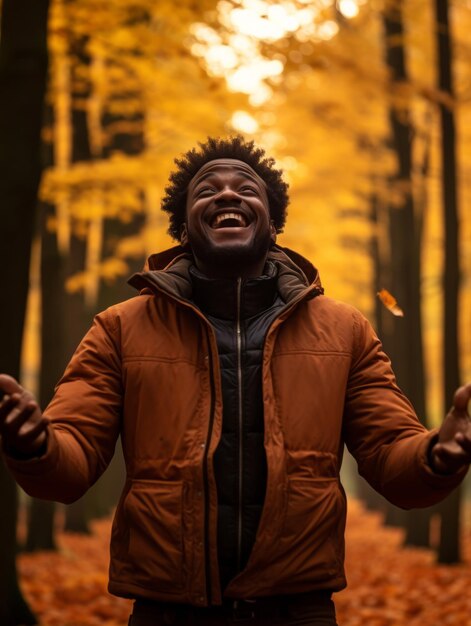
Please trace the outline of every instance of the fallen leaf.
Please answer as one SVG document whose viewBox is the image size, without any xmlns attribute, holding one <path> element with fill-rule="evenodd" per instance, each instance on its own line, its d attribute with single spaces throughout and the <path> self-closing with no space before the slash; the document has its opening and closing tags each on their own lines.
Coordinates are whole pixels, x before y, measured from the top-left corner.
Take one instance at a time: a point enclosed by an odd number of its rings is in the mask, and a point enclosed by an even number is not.
<svg viewBox="0 0 471 626">
<path fill-rule="evenodd" d="M 471 504 L 466 504 L 463 513 L 462 542 L 462 563 L 452 566 L 436 564 L 433 550 L 404 547 L 404 529 L 383 526 L 382 513 L 366 511 L 358 500 L 350 497 L 347 530 L 347 547 L 346 562 L 348 589 L 334 595 L 339 626 L 470 626 L 471 606 Z M 18 562 L 22 587 L 42 626 L 125 626 L 131 611 L 131 601 L 111 596 L 106 592 L 111 519 L 92 521 L 92 535 L 86 536 L 60 532 L 56 536 L 60 549 L 56 552 L 21 553 Z"/>
</svg>

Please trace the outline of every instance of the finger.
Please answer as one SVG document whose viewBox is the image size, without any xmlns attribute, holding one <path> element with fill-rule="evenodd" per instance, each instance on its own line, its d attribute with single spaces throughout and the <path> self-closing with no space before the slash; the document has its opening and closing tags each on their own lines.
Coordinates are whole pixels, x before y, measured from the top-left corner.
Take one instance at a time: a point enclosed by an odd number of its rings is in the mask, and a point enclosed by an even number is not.
<svg viewBox="0 0 471 626">
<path fill-rule="evenodd" d="M 468 404 L 471 399 L 471 382 L 457 389 L 454 396 L 453 405 L 455 411 L 462 413 L 467 413 L 468 408 Z M 469 412 L 468 415 L 469 418 Z"/>
<path fill-rule="evenodd" d="M 0 412 L 3 413 L 5 412 L 5 408 L 11 406 L 11 402 L 17 403 L 20 401 L 35 401 L 34 396 L 29 392 L 20 387 L 19 391 L 15 391 L 4 395 L 0 402 Z"/>
<path fill-rule="evenodd" d="M 45 445 L 47 441 L 47 431 L 49 420 L 43 417 L 32 425 L 31 422 L 26 422 L 25 424 L 15 436 L 10 439 L 5 437 L 2 440 L 2 446 L 5 453 L 14 457 L 18 455 L 27 455 L 27 457 L 35 456 Z"/>
<path fill-rule="evenodd" d="M 2 436 L 9 439 L 16 436 L 23 425 L 26 421 L 30 420 L 37 408 L 38 407 L 30 403 L 22 403 L 20 402 L 11 409 L 2 426 Z"/>
<path fill-rule="evenodd" d="M 24 394 L 20 396 L 13 394 L 10 399 L 9 406 L 11 407 L 9 412 L 3 422 L 1 429 L 3 437 L 10 439 L 17 436 L 18 432 L 25 422 L 30 421 L 32 425 L 37 423 L 42 418 L 37 403 L 31 399 L 30 394 Z M 34 416 L 35 412 L 38 415 Z"/>
<path fill-rule="evenodd" d="M 19 383 L 12 377 L 8 375 L 4 374 L 0 374 L 0 390 L 4 392 L 5 394 L 20 393 L 24 390 Z"/>
<path fill-rule="evenodd" d="M 468 434 L 462 432 L 456 433 L 455 437 L 455 441 L 467 452 L 471 459 L 471 427 Z"/>
<path fill-rule="evenodd" d="M 22 445 L 27 445 L 31 443 L 43 432 L 47 430 L 48 424 L 48 420 L 41 418 L 40 420 L 34 423 L 28 422 L 24 423 L 18 432 L 18 437 Z"/>
<path fill-rule="evenodd" d="M 455 455 L 459 456 L 465 453 L 464 452 L 462 447 L 456 440 L 452 440 L 445 443 L 438 443 L 434 446 L 433 451 L 434 455 L 435 455 L 441 459 L 446 459 L 454 457 Z"/>
<path fill-rule="evenodd" d="M 445 445 L 437 444 L 434 449 L 434 454 L 436 458 L 450 469 L 456 470 L 463 465 L 469 463 L 469 455 L 458 443 L 453 441 L 454 442 L 449 442 Z"/>
<path fill-rule="evenodd" d="M 12 394 L 14 395 L 6 395 L 3 400 L 0 404 L 0 425 L 3 426 L 3 424 L 6 420 L 13 409 L 17 406 L 21 399 L 21 395 L 17 393 Z"/>
<path fill-rule="evenodd" d="M 20 404 L 25 404 L 28 402 L 32 402 L 36 403 L 34 396 L 29 392 L 20 387 L 21 392 L 15 392 L 10 395 L 5 395 L 0 403 L 0 418 L 8 415 L 14 406 L 18 406 Z"/>
</svg>

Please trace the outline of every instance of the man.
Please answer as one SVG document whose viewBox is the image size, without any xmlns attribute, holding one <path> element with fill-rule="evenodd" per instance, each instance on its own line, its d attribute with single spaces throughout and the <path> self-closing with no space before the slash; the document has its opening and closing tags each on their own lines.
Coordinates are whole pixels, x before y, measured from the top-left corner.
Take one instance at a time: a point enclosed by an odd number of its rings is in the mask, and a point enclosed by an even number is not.
<svg viewBox="0 0 471 626">
<path fill-rule="evenodd" d="M 357 460 L 360 473 L 387 498 L 401 507 L 430 506 L 444 497 L 463 479 L 471 458 L 471 429 L 467 411 L 471 384 L 460 389 L 439 433 L 426 431 L 396 384 L 389 363 L 369 323 L 356 309 L 325 297 L 316 269 L 299 254 L 276 246 L 275 239 L 284 226 L 288 195 L 280 172 L 262 150 L 238 137 L 227 140 L 213 139 L 186 154 L 171 177 L 162 207 L 170 216 L 170 232 L 181 245 L 151 257 L 145 271 L 130 280 L 141 294 L 98 315 L 73 357 L 43 417 L 33 398 L 8 376 L 0 376 L 0 387 L 6 394 L 0 409 L 3 447 L 10 470 L 28 494 L 71 503 L 96 481 L 111 460 L 117 438 L 121 434 L 128 475 L 113 523 L 109 590 L 114 594 L 137 599 L 129 624 L 140 626 L 167 624 L 226 624 L 241 620 L 257 624 L 336 624 L 331 594 L 345 586 L 344 561 L 345 494 L 339 480 L 344 441 Z"/>
</svg>

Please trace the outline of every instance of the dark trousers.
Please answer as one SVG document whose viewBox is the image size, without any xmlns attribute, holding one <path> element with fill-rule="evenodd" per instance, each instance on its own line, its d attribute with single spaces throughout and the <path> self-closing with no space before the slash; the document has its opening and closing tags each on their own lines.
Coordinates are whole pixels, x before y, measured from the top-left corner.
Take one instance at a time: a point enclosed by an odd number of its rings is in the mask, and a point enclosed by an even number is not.
<svg viewBox="0 0 471 626">
<path fill-rule="evenodd" d="M 281 626 L 337 626 L 335 611 L 330 592 L 321 591 L 258 599 L 254 601 L 240 601 L 226 600 L 223 605 L 203 608 L 186 605 L 140 600 L 136 600 L 129 622 L 129 626 L 229 626 L 236 624 L 251 626 L 270 626 L 274 624 Z"/>
</svg>

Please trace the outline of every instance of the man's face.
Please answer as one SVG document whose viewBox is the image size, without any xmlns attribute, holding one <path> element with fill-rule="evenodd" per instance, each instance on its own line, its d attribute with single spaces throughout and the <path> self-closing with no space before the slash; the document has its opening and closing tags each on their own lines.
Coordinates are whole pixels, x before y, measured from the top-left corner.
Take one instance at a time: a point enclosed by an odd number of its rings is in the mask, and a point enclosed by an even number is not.
<svg viewBox="0 0 471 626">
<path fill-rule="evenodd" d="M 218 276 L 256 276 L 262 274 L 267 254 L 271 243 L 275 238 L 275 229 L 270 219 L 269 206 L 265 184 L 250 166 L 241 161 L 233 159 L 218 159 L 209 162 L 202 167 L 190 182 L 187 195 L 187 218 L 182 230 L 182 242 L 191 246 L 198 268 L 208 275 Z"/>
</svg>

